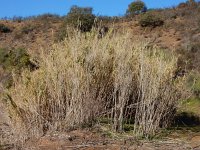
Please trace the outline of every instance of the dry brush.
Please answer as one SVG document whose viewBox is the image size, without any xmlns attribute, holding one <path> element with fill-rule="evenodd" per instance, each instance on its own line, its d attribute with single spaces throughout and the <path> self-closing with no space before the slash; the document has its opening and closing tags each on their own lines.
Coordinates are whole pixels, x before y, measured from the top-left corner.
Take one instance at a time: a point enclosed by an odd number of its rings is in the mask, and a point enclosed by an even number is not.
<svg viewBox="0 0 200 150">
<path fill-rule="evenodd" d="M 46 132 L 67 130 L 81 125 L 90 123 L 100 117 L 108 117 L 111 121 L 113 129 L 122 132 L 124 123 L 129 120 L 134 121 L 134 135 L 148 137 L 155 134 L 158 129 L 170 125 L 173 114 L 176 111 L 177 101 L 182 98 L 183 86 L 183 79 L 173 79 L 173 74 L 176 67 L 176 58 L 172 55 L 156 47 L 149 46 L 147 41 L 133 40 L 129 33 L 120 34 L 116 33 L 108 34 L 103 38 L 99 39 L 95 31 L 85 34 L 77 32 L 60 43 L 53 46 L 52 49 L 43 51 L 40 56 L 39 69 L 32 72 L 25 70 L 20 77 L 14 76 L 14 86 L 7 91 L 4 98 L 7 102 L 7 106 L 11 117 L 11 123 L 14 135 L 16 139 L 23 141 L 29 137 L 36 137 L 44 135 Z"/>
</svg>

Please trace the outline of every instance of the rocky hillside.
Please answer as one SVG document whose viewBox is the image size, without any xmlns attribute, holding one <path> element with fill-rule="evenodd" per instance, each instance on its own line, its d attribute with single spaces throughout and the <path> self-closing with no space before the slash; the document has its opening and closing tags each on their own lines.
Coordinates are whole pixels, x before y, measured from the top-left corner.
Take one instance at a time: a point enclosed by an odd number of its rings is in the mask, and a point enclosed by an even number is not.
<svg viewBox="0 0 200 150">
<path fill-rule="evenodd" d="M 194 56 L 193 60 L 198 61 L 197 54 L 198 56 L 199 44 L 198 40 L 200 37 L 200 17 L 199 13 L 200 9 L 200 4 L 192 5 L 185 5 L 181 4 L 175 8 L 156 10 L 151 10 L 151 13 L 155 16 L 149 16 L 153 18 L 146 21 L 151 21 L 154 19 L 153 17 L 156 16 L 160 17 L 165 23 L 159 26 L 151 26 L 141 27 L 140 21 L 144 15 L 140 15 L 132 17 L 121 17 L 116 19 L 104 17 L 100 17 L 100 19 L 103 19 L 103 24 L 111 28 L 118 30 L 128 29 L 132 32 L 133 36 L 142 36 L 148 39 L 154 44 L 158 45 L 163 48 L 171 50 L 175 50 L 181 54 L 187 54 L 187 56 L 183 55 L 183 57 L 191 57 Z M 6 32 L 0 31 L 0 48 L 6 48 L 11 49 L 22 48 L 27 49 L 29 53 L 33 53 L 35 54 L 41 51 L 42 47 L 46 47 L 52 44 L 60 39 L 64 30 L 64 26 L 66 22 L 64 17 L 60 17 L 55 15 L 46 14 L 40 16 L 27 18 L 23 20 L 0 20 L 0 24 L 6 27 L 10 30 Z M 192 67 L 198 67 L 196 64 Z M 191 58 L 184 58 L 189 59 Z"/>
</svg>

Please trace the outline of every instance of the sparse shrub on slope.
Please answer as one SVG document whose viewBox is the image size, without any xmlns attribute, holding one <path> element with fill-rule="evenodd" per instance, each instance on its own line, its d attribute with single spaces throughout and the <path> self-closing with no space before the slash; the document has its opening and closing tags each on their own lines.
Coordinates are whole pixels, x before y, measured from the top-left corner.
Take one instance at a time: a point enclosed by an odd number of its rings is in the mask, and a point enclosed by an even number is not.
<svg viewBox="0 0 200 150">
<path fill-rule="evenodd" d="M 123 123 L 127 120 L 134 122 L 134 132 L 136 136 L 143 136 L 147 138 L 153 135 L 158 131 L 160 127 L 165 127 L 169 125 L 176 107 L 177 101 L 181 98 L 184 91 L 182 79 L 173 80 L 173 73 L 176 68 L 176 59 L 172 55 L 168 56 L 162 51 L 155 47 L 148 47 L 148 43 L 137 41 L 133 42 L 128 33 L 108 35 L 101 39 L 98 38 L 98 31 L 85 34 L 80 32 L 76 32 L 61 43 L 53 46 L 51 50 L 41 54 L 40 68 L 33 72 L 26 71 L 19 77 L 14 77 L 14 85 L 5 95 L 9 108 L 12 117 L 11 120 L 13 127 L 13 134 L 15 138 L 22 141 L 27 138 L 44 135 L 46 132 L 55 131 L 60 131 L 90 123 L 100 117 L 108 118 L 114 130 L 119 131 L 123 131 L 124 127 Z"/>
<path fill-rule="evenodd" d="M 34 25 L 28 24 L 24 26 L 21 28 L 21 33 L 23 34 L 27 34 L 31 32 L 35 29 L 36 29 L 36 26 Z"/>
<path fill-rule="evenodd" d="M 22 38 L 26 35 L 32 33 L 32 32 L 37 30 L 37 29 L 41 28 L 41 26 L 37 24 L 32 23 L 28 23 L 19 28 L 15 30 L 14 34 L 14 38 L 17 40 Z"/>
<path fill-rule="evenodd" d="M 63 22 L 60 26 L 58 32 L 56 33 L 55 40 L 57 42 L 63 41 L 67 36 L 67 32 L 68 28 L 66 22 Z"/>
<path fill-rule="evenodd" d="M 153 27 L 153 28 L 158 26 L 162 26 L 164 23 L 164 22 L 161 17 L 156 14 L 150 13 L 151 12 L 144 14 L 143 14 L 140 19 L 139 22 L 140 26 L 143 27 Z"/>
<path fill-rule="evenodd" d="M 25 50 L 21 48 L 15 49 L 10 50 L 6 48 L 1 48 L 0 51 L 0 67 L 4 68 L 3 69 L 2 77 L 0 79 L 1 84 L 2 82 L 3 87 L 7 88 L 11 87 L 12 83 L 13 83 L 12 72 L 19 74 L 21 73 L 23 69 L 31 69 L 35 68 L 35 65 L 30 61 L 30 57 L 26 52 Z"/>
<path fill-rule="evenodd" d="M 193 41 L 191 40 L 186 39 L 185 41 L 187 41 L 178 49 L 177 50 L 177 51 L 180 55 L 178 62 L 179 67 L 186 68 L 191 71 L 191 70 L 195 70 L 200 71 L 200 56 L 199 58 L 200 54 L 200 44 L 198 40 L 199 39 L 193 39 Z"/>
<path fill-rule="evenodd" d="M 47 23 L 55 23 L 61 20 L 61 17 L 59 15 L 47 13 L 47 14 L 40 15 L 35 17 L 35 19 L 46 24 Z"/>
<path fill-rule="evenodd" d="M 30 57 L 29 56 L 24 49 L 20 48 L 11 50 L 5 48 L 1 48 L 0 51 L 0 65 L 6 70 L 11 71 L 12 69 L 19 70 L 23 68 L 26 68 L 31 66 L 32 65 L 30 61 Z"/>
<path fill-rule="evenodd" d="M 95 17 L 96 16 L 92 14 L 92 8 L 88 7 L 82 8 L 83 7 L 74 6 L 72 8 L 71 6 L 70 12 L 67 14 L 66 19 L 66 23 L 74 27 L 74 28 L 78 28 L 79 29 L 83 32 L 87 32 L 91 30 L 94 24 Z"/>
<path fill-rule="evenodd" d="M 11 32 L 11 29 L 5 25 L 4 24 L 0 24 L 0 32 L 5 33 L 7 33 Z"/>
</svg>

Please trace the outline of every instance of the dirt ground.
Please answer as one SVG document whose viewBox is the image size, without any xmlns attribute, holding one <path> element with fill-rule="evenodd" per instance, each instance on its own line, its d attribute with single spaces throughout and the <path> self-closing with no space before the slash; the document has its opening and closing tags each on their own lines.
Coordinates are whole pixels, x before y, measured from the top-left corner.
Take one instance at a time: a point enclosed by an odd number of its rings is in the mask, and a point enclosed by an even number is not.
<svg viewBox="0 0 200 150">
<path fill-rule="evenodd" d="M 188 137 L 184 139 L 176 138 L 166 138 L 149 141 L 143 140 L 138 140 L 130 136 L 124 136 L 123 138 L 118 136 L 114 137 L 109 137 L 104 133 L 97 133 L 93 131 L 85 130 L 74 130 L 74 131 L 63 133 L 52 133 L 38 139 L 30 140 L 25 144 L 23 148 L 19 148 L 17 149 L 34 150 L 200 150 L 200 134 L 196 134 L 192 136 L 186 136 Z M 6 148 L 10 149 L 11 147 L 7 146 L 3 147 L 6 149 Z"/>
<path fill-rule="evenodd" d="M 200 150 L 200 134 L 199 129 L 196 133 L 190 130 L 175 130 L 167 134 L 167 136 L 161 136 L 157 138 L 150 141 L 144 140 L 145 139 L 139 140 L 132 136 L 131 131 L 128 133 L 118 134 L 111 132 L 108 128 L 98 125 L 90 129 L 79 129 L 71 131 L 61 132 L 63 133 L 57 132 L 49 133 L 42 137 L 41 138 L 28 140 L 22 147 L 15 147 L 11 144 L 7 145 L 1 145 L 1 140 L 0 143 L 0 150 Z M 0 140 L 4 133 L 9 133 L 9 126 L 6 122 L 10 119 L 5 115 L 5 109 L 0 104 Z"/>
<path fill-rule="evenodd" d="M 49 133 L 42 137 L 41 138 L 28 140 L 22 147 L 14 147 L 11 143 L 11 145 L 0 145 L 0 150 L 200 150 L 200 132 L 180 131 L 182 132 L 175 131 L 171 133 L 165 137 L 159 138 L 149 141 L 143 139 L 139 140 L 133 137 L 131 133 L 116 134 L 104 129 L 100 125 L 91 129 L 79 129 L 62 133 L 58 132 Z M 5 121 L 9 118 L 3 118 L 4 114 L 2 111 L 4 107 L 0 107 L 1 111 L 0 112 L 0 136 L 3 136 L 3 133 L 9 132 L 9 128 Z"/>
</svg>

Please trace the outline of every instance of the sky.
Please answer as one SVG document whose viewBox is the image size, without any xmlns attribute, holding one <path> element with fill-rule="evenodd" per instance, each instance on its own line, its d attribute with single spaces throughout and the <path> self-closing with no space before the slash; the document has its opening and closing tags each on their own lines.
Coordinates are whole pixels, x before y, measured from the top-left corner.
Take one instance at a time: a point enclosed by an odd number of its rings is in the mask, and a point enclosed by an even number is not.
<svg viewBox="0 0 200 150">
<path fill-rule="evenodd" d="M 63 16 L 61 15 L 66 15 L 72 5 L 77 5 L 83 7 L 84 7 L 88 6 L 93 7 L 94 13 L 94 14 L 99 15 L 116 16 L 120 16 L 124 15 L 129 4 L 135 0 L 0 0 L 1 1 L 0 6 L 0 18 L 7 17 L 20 16 L 24 17 L 42 14 L 47 13 L 57 14 Z M 163 8 L 175 6 L 182 2 L 184 2 L 187 0 L 143 0 L 149 9 L 150 8 Z"/>
</svg>

